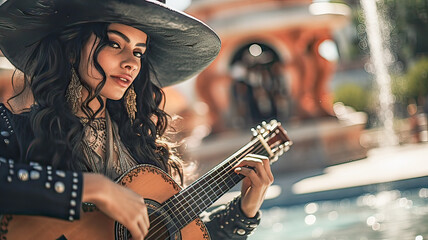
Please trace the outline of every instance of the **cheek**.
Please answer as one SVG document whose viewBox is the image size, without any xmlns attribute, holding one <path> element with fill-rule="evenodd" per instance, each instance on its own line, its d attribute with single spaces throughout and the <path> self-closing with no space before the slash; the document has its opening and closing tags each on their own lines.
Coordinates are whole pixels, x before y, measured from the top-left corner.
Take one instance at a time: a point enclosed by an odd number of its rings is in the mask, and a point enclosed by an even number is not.
<svg viewBox="0 0 428 240">
<path fill-rule="evenodd" d="M 118 56 L 114 54 L 108 49 L 105 48 L 99 52 L 97 60 L 98 60 L 98 62 L 105 72 L 106 72 L 114 67 L 119 65 L 118 58 Z"/>
</svg>

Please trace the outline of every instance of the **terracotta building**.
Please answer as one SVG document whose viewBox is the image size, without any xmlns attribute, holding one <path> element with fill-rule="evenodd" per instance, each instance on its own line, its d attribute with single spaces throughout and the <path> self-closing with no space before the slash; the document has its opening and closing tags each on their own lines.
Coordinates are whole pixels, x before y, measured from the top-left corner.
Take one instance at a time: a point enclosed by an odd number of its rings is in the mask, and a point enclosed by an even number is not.
<svg viewBox="0 0 428 240">
<path fill-rule="evenodd" d="M 264 119 L 276 118 L 286 121 L 316 118 L 333 115 L 332 101 L 328 88 L 328 83 L 335 70 L 337 55 L 337 49 L 332 38 L 334 32 L 349 23 L 351 10 L 346 4 L 301 0 L 297 1 L 283 0 L 194 0 L 186 10 L 189 14 L 201 19 L 217 32 L 222 42 L 222 49 L 216 60 L 196 78 L 195 87 L 197 95 L 208 107 L 208 123 L 215 132 L 252 125 Z"/>
<path fill-rule="evenodd" d="M 335 33 L 350 24 L 351 9 L 347 5 L 327 1 L 253 0 L 193 0 L 191 5 L 185 10 L 189 14 L 201 19 L 217 32 L 222 42 L 222 47 L 218 57 L 211 65 L 194 79 L 184 83 L 184 85 L 165 89 L 167 95 L 167 111 L 181 115 L 185 118 L 179 126 L 187 137 L 187 159 L 204 162 L 202 172 L 240 148 L 251 136 L 249 129 L 263 120 L 277 119 L 287 126 L 291 137 L 295 144 L 287 155 L 287 161 L 276 165 L 276 171 L 294 171 L 302 169 L 323 167 L 364 157 L 367 151 L 359 144 L 359 138 L 365 122 L 352 123 L 340 120 L 334 116 L 332 99 L 329 84 L 336 70 L 336 66 L 339 56 L 338 49 L 334 40 Z"/>
</svg>

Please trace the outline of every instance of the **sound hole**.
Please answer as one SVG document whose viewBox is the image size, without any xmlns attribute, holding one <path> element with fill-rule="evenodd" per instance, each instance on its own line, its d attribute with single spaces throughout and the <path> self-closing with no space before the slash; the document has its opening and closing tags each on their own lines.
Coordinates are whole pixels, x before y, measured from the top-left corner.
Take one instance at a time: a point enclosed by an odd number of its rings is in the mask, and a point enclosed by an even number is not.
<svg viewBox="0 0 428 240">
<path fill-rule="evenodd" d="M 148 240 L 181 240 L 181 236 L 180 231 L 176 231 L 175 224 L 168 213 L 160 208 L 162 206 L 157 202 L 149 199 L 145 199 L 146 204 L 148 208 L 149 219 L 150 221 L 150 226 L 148 235 L 143 239 Z M 121 224 L 115 221 L 115 234 L 116 232 L 115 240 L 125 240 L 132 239 L 132 237 L 128 230 Z"/>
</svg>

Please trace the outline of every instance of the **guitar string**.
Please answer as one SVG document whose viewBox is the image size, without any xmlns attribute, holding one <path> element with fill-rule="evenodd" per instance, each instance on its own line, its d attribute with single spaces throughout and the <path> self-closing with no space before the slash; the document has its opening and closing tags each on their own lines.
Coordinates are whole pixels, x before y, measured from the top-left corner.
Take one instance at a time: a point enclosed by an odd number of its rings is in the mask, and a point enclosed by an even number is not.
<svg viewBox="0 0 428 240">
<path fill-rule="evenodd" d="M 261 148 L 256 147 L 255 149 L 258 150 L 254 152 L 254 153 L 258 153 L 256 152 L 261 149 L 263 149 L 263 151 L 259 152 L 261 153 L 264 151 L 267 153 L 267 150 L 262 146 L 259 147 Z M 233 181 L 233 185 L 232 187 L 238 183 L 243 178 L 237 179 L 236 183 L 235 180 L 232 178 L 230 179 Z M 172 235 L 179 231 L 183 226 L 182 226 L 179 228 L 175 227 L 175 230 L 170 234 Z M 167 231 L 162 233 L 161 238 L 165 233 L 169 235 L 169 230 L 171 230 L 171 228 L 168 228 L 166 225 Z M 272 152 L 275 154 L 281 149 L 275 148 L 277 149 L 272 149 Z M 196 215 L 192 217 L 191 218 L 190 222 L 197 218 L 198 214 L 194 214 Z M 209 204 L 207 204 L 207 206 L 202 207 L 205 208 L 212 204 L 214 202 L 209 202 Z M 226 169 L 224 169 L 218 173 L 217 174 L 218 177 L 219 173 L 223 172 L 222 174 L 224 174 L 224 171 Z M 195 189 L 199 189 L 203 187 L 203 185 L 202 185 Z M 238 161 L 241 159 L 239 158 L 235 158 L 236 160 L 234 161 Z M 231 168 L 228 172 L 228 173 L 232 173 Z M 230 177 L 235 177 L 239 175 L 233 175 Z M 227 164 L 222 164 L 221 168 L 222 167 L 225 167 L 223 166 Z M 221 190 L 220 194 L 221 194 L 223 190 L 220 188 L 219 189 Z M 197 194 L 196 194 L 199 198 L 202 197 Z M 202 200 L 203 203 L 205 203 L 205 200 Z M 171 218 L 171 220 L 167 222 L 167 224 L 172 220 Z M 245 156 L 246 154 L 245 155 L 241 155 L 241 156 Z M 235 164 L 231 165 L 234 166 L 234 165 Z M 204 185 L 206 185 L 205 182 Z M 203 188 L 206 189 L 206 187 Z M 196 191 L 197 190 L 193 191 L 196 192 Z M 185 219 L 184 219 L 185 221 L 187 220 Z"/>
<path fill-rule="evenodd" d="M 190 185 L 195 185 L 202 181 L 204 178 L 205 177 L 215 173 L 216 172 L 217 172 L 216 175 L 210 176 L 212 177 L 216 177 L 223 171 L 225 166 L 226 166 L 227 161 L 225 161 L 218 166 L 214 168 L 205 174 L 195 182 L 192 184 Z M 249 146 L 251 147 L 245 146 L 239 151 L 235 153 L 236 155 L 241 154 L 239 157 L 245 153 L 239 153 L 242 152 L 244 152 L 244 150 L 248 150 L 249 148 L 255 146 L 253 145 L 257 143 L 256 141 Z M 175 197 L 180 194 L 177 194 L 173 196 Z M 188 191 L 187 189 L 184 189 L 184 191 Z M 235 161 L 236 159 L 236 157 L 235 156 Z M 197 187 L 200 188 L 201 186 Z M 237 159 L 237 160 L 241 160 L 239 159 Z M 223 170 L 220 169 L 223 168 Z M 183 192 L 183 191 L 181 192 L 182 194 Z M 230 163 L 229 164 L 230 166 Z"/>
<path fill-rule="evenodd" d="M 260 145 L 258 148 L 257 145 L 260 142 L 257 140 L 252 140 L 255 142 L 251 144 L 248 144 L 241 149 L 237 152 L 235 153 L 236 155 L 240 154 L 239 156 L 235 157 L 235 158 L 234 162 L 238 161 L 244 156 L 245 152 L 250 151 L 251 151 L 251 147 L 255 148 L 256 149 L 264 146 Z M 226 169 L 224 169 L 224 166 L 228 164 L 229 164 L 229 168 L 233 163 L 225 162 L 224 163 L 208 172 L 205 176 L 215 173 L 216 174 L 212 176 L 212 178 L 217 177 L 223 173 Z M 168 205 L 167 206 L 165 201 L 161 207 L 157 209 L 149 215 L 149 217 L 163 210 L 166 211 L 171 210 Z M 164 215 L 168 213 L 160 213 L 157 218 L 156 218 L 151 222 L 155 222 L 155 221 L 160 219 Z M 196 190 L 200 190 L 200 189 L 205 187 L 205 185 L 209 182 L 203 182 L 200 186 L 195 189 Z M 179 193 L 173 196 L 173 198 L 177 199 L 178 195 L 183 195 L 186 191 L 186 193 L 189 191 L 184 190 L 184 192 Z M 202 181 L 203 177 L 202 177 L 196 181 L 193 185 L 194 185 Z M 153 226 L 155 228 L 158 224 Z M 191 206 L 191 203 L 187 205 Z M 161 221 L 159 224 L 162 224 Z M 184 207 L 183 203 L 182 206 Z M 184 218 L 183 216 L 180 217 Z"/>
<path fill-rule="evenodd" d="M 224 168 L 216 174 L 218 176 L 225 173 L 232 173 L 231 169 L 228 170 Z M 206 189 L 207 187 L 203 185 L 206 185 L 210 182 L 203 182 L 205 183 L 197 188 L 195 188 L 193 192 L 198 192 L 196 191 L 202 189 L 200 188 Z M 255 150 L 253 149 L 257 150 L 253 152 L 257 153 L 260 149 L 264 149 L 264 147 L 263 146 L 259 146 L 252 149 L 248 149 L 251 150 Z M 240 160 L 247 154 L 239 156 L 239 158 L 235 158 L 235 162 Z M 233 183 L 233 184 L 232 188 L 235 184 L 241 180 L 242 179 L 237 179 L 237 182 L 234 181 L 234 179 L 231 179 Z M 191 217 L 190 215 L 191 221 L 199 215 L 197 214 L 193 214 L 196 216 Z M 232 163 L 229 163 L 229 169 L 232 165 L 232 167 L 236 164 Z M 175 225 L 176 231 L 175 230 L 174 233 L 181 229 L 176 226 Z M 213 203 L 211 202 L 204 207 L 204 208 Z M 168 234 L 169 230 L 171 230 L 171 228 L 168 228 L 168 232 L 163 232 Z M 166 224 L 170 223 L 172 219 L 171 220 L 166 223 Z M 205 204 L 205 200 L 201 201 Z M 154 233 L 156 233 L 161 229 L 159 229 Z M 197 193 L 196 196 L 200 197 Z M 229 183 L 226 183 L 227 186 L 230 182 L 230 180 Z M 211 186 L 212 184 L 213 183 L 208 184 Z M 224 190 L 220 188 L 220 190 L 224 191 Z M 225 164 L 226 165 L 225 163 L 223 166 L 223 168 Z M 196 199 L 191 199 L 194 200 Z"/>
<path fill-rule="evenodd" d="M 214 177 L 217 177 L 225 173 L 230 173 L 233 171 L 229 171 L 233 169 L 230 169 L 225 168 L 220 171 L 214 175 L 212 179 L 214 179 Z M 203 185 L 212 185 L 208 180 L 207 182 L 203 182 L 203 184 L 196 188 L 195 188 L 193 192 L 199 191 L 199 193 L 201 189 L 206 189 L 207 187 Z M 229 163 L 229 164 L 228 168 L 233 167 L 237 161 L 241 160 L 247 154 L 243 154 L 237 158 L 235 158 L 234 163 Z M 152 229 L 157 231 L 151 231 L 149 236 L 152 236 L 160 231 L 162 229 Z M 199 215 L 194 212 L 194 216 L 186 215 L 191 218 L 189 219 L 195 220 L 193 219 Z M 261 145 L 257 147 L 257 144 L 255 148 L 257 152 L 259 149 L 264 147 Z M 163 233 L 160 236 L 164 235 L 165 233 L 168 234 L 169 230 L 171 230 L 172 229 L 167 227 L 167 231 Z M 162 218 L 163 213 L 162 213 L 154 220 L 159 220 L 159 218 Z M 162 221 L 152 227 L 155 228 L 159 226 L 159 224 L 162 224 Z M 170 218 L 171 219 L 164 224 L 162 225 L 167 225 L 173 220 Z M 223 165 L 227 165 L 228 162 L 224 162 L 226 163 L 222 165 L 224 166 L 220 166 L 217 170 L 225 166 Z M 181 230 L 174 223 L 176 230 Z M 237 183 L 232 180 L 232 181 L 234 185 Z M 169 206 L 168 205 L 164 205 L 164 206 L 169 208 Z M 197 193 L 196 196 L 200 197 Z M 194 201 L 195 199 L 190 198 Z M 246 150 L 250 150 L 252 149 L 248 149 Z M 228 184 L 230 183 L 229 181 Z M 174 233 L 176 232 L 175 230 Z"/>
<path fill-rule="evenodd" d="M 221 175 L 228 171 L 228 169 L 226 168 L 221 169 L 222 166 L 223 168 L 225 164 L 226 166 L 228 162 L 224 162 L 226 163 L 222 165 L 215 169 L 216 170 L 222 169 L 215 174 L 217 175 L 212 176 L 212 179 Z M 198 186 L 197 188 L 191 189 L 189 190 L 194 190 L 193 192 L 197 192 L 198 191 L 200 192 L 201 189 L 205 189 L 208 188 L 204 185 L 210 184 L 208 185 L 213 185 L 208 183 L 211 183 L 207 181 L 208 182 L 203 182 L 202 185 Z M 237 159 L 236 156 L 234 162 L 235 162 L 240 160 L 247 154 L 243 154 L 239 156 L 238 157 Z M 155 221 L 162 217 L 163 213 L 162 212 L 155 220 Z M 170 209 L 164 209 L 167 211 L 172 209 L 168 207 L 170 206 L 164 204 L 165 207 Z M 234 165 L 233 161 L 232 163 L 229 163 L 229 168 L 234 166 Z M 181 193 L 182 195 L 186 193 L 190 194 L 191 192 L 187 191 Z M 162 224 L 162 222 L 158 223 L 158 224 L 153 226 L 153 228 L 157 227 L 157 225 Z M 252 150 L 250 149 L 242 149 L 243 152 L 245 152 L 245 150 Z M 256 145 L 255 149 L 257 149 L 260 147 L 264 147 L 262 146 L 257 147 Z M 172 197 L 177 198 L 177 195 L 181 195 L 179 194 L 176 195 Z M 198 214 L 197 215 L 194 211 L 194 215 L 197 216 Z M 170 221 L 171 223 L 171 220 L 167 222 L 167 225 Z M 191 206 L 193 205 L 189 204 L 187 205 Z M 229 184 L 230 184 L 230 182 L 226 183 Z M 181 205 L 184 207 L 184 204 Z M 194 217 L 190 217 L 191 219 Z M 183 216 L 180 217 L 184 218 Z M 186 200 L 184 199 L 183 199 L 184 201 Z M 157 232 L 158 231 L 154 232 L 157 233 Z M 237 183 L 232 183 L 235 184 Z M 186 215 L 189 216 L 191 215 Z"/>
<path fill-rule="evenodd" d="M 162 235 L 155 239 L 158 239 L 164 235 L 166 234 L 168 235 L 166 236 L 175 234 L 175 233 L 181 229 L 177 228 L 174 228 L 176 229 L 171 232 L 173 233 L 170 233 L 171 228 L 166 226 L 167 230 L 162 233 Z M 238 176 L 239 175 L 231 175 L 232 179 L 231 177 L 230 180 L 232 180 L 233 184 L 233 186 L 237 184 L 242 178 L 241 179 L 237 179 L 237 181 L 236 181 L 232 178 Z M 258 153 L 257 151 L 261 149 L 263 149 L 263 146 L 259 146 L 261 147 L 259 148 L 256 148 L 257 152 L 256 150 L 254 153 Z M 225 172 L 227 173 L 233 173 L 233 169 L 230 169 Z M 193 217 L 191 217 L 192 221 L 198 216 L 197 214 Z M 236 161 L 239 161 L 241 159 L 236 159 Z M 213 202 L 209 203 L 212 204 L 212 203 Z M 213 184 L 208 184 L 211 185 Z M 223 170 L 222 172 L 224 172 Z M 219 175 L 218 173 L 217 175 Z M 206 188 L 205 186 L 204 188 Z M 195 200 L 194 198 L 193 200 Z M 203 202 L 205 202 L 204 200 Z"/>
<path fill-rule="evenodd" d="M 244 157 L 247 156 L 243 154 L 230 163 L 228 167 L 224 169 L 223 169 L 214 175 L 212 179 L 214 179 L 214 177 L 223 176 L 221 175 L 229 174 L 233 172 L 233 166 Z M 160 236 L 161 237 L 165 234 L 169 235 L 169 231 L 173 228 L 166 226 L 171 223 L 172 219 L 170 218 L 171 219 L 166 222 L 166 224 L 162 224 L 162 220 L 153 227 L 153 228 L 157 228 L 161 224 L 167 228 L 167 231 L 163 232 Z M 207 188 L 208 187 L 204 185 L 208 185 L 211 186 L 212 184 L 209 179 L 201 185 L 196 188 L 191 190 L 196 193 L 197 192 Z M 253 152 L 257 154 L 260 150 L 264 149 L 263 145 L 262 144 L 258 142 L 255 147 Z M 228 183 L 229 185 L 232 181 L 233 186 L 232 187 L 238 183 L 239 181 L 237 182 L 236 183 L 232 177 L 231 182 L 229 181 L 230 179 L 228 177 Z M 150 237 L 159 232 L 163 228 L 158 228 L 155 232 L 151 233 Z M 197 214 L 193 210 L 194 216 L 187 215 L 193 220 L 195 220 L 193 218 L 198 216 L 198 214 Z M 166 213 L 162 213 L 154 220 L 160 220 L 158 219 L 162 217 L 162 215 L 167 215 Z M 176 229 L 171 235 L 175 234 L 178 230 L 181 230 L 174 224 L 172 225 L 175 225 L 175 229 Z M 201 200 L 201 196 L 198 194 L 195 195 Z M 197 199 L 191 197 L 191 198 L 195 203 Z M 208 205 L 204 200 L 201 201 L 205 204 Z M 169 208 L 168 204 L 163 206 L 165 206 Z M 227 162 L 223 165 L 227 165 L 228 162 Z M 208 206 L 204 206 L 203 208 L 207 207 Z M 190 197 L 191 195 L 190 194 L 191 192 L 189 192 Z M 220 190 L 222 190 L 221 187 Z M 156 238 L 157 239 L 160 237 Z"/>
</svg>

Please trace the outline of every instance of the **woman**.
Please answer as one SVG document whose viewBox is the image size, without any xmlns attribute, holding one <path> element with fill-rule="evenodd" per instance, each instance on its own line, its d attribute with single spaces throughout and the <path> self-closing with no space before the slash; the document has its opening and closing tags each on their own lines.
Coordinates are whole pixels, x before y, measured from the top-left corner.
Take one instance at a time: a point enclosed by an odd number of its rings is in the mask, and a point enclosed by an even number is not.
<svg viewBox="0 0 428 240">
<path fill-rule="evenodd" d="M 58 0 L 54 1 L 10 0 L 0 6 L 0 48 L 4 54 L 24 75 L 24 83 L 31 91 L 34 101 L 28 109 L 13 104 L 25 91 L 13 97 L 5 104 L 0 105 L 1 122 L 0 129 L 3 141 L 0 145 L 0 182 L 1 195 L 10 197 L 0 199 L 0 213 L 49 216 L 73 221 L 80 218 L 80 207 L 82 202 L 94 203 L 101 211 L 122 224 L 130 231 L 134 239 L 143 239 L 147 233 L 150 225 L 144 197 L 116 184 L 112 181 L 136 164 L 150 164 L 158 167 L 182 180 L 183 176 L 181 164 L 164 135 L 168 125 L 168 116 L 160 107 L 163 97 L 161 88 L 185 80 L 200 71 L 214 59 L 219 50 L 220 42 L 214 32 L 202 23 L 184 14 L 170 9 L 160 3 L 148 1 L 91 0 Z M 207 217 L 207 225 L 212 239 L 229 238 L 244 239 L 259 223 L 259 210 L 267 188 L 274 181 L 266 156 L 252 155 L 244 158 L 236 167 L 235 171 L 245 176 L 242 187 L 242 196 L 229 203 L 228 211 L 219 209 Z M 237 213 L 243 220 L 229 224 Z M 30 205 L 26 202 L 27 198 L 33 199 Z"/>
</svg>

